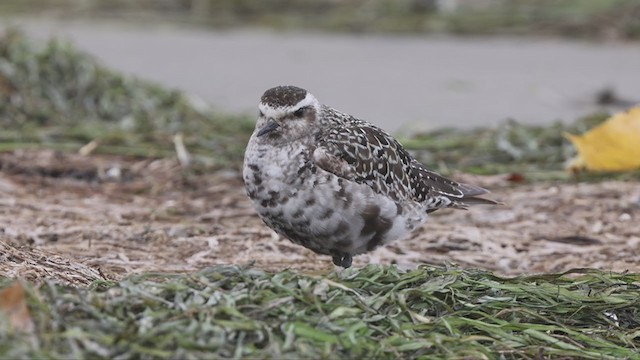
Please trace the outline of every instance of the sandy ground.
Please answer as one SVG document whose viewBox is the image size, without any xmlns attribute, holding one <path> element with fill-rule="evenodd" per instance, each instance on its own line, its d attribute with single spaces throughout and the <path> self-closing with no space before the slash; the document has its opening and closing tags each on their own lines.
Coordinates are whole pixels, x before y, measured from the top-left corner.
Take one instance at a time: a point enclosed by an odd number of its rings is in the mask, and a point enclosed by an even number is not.
<svg viewBox="0 0 640 360">
<path fill-rule="evenodd" d="M 329 257 L 316 255 L 277 236 L 258 219 L 245 195 L 239 172 L 226 171 L 203 175 L 184 174 L 176 160 L 143 160 L 104 156 L 84 156 L 46 151 L 19 151 L 0 155 L 0 276 L 22 276 L 32 280 L 49 277 L 68 283 L 80 285 L 99 279 L 118 279 L 135 272 L 186 272 L 217 264 L 242 264 L 275 271 L 290 268 L 305 271 L 324 271 L 334 268 Z M 468 211 L 446 210 L 434 213 L 428 222 L 406 239 L 354 259 L 354 267 L 370 263 L 394 263 L 405 268 L 425 263 L 434 264 L 454 263 L 464 267 L 484 268 L 511 275 L 561 271 L 576 267 L 589 267 L 617 271 L 640 272 L 640 184 L 620 182 L 511 185 L 501 177 L 473 177 L 461 175 L 457 179 L 476 183 L 492 189 L 492 197 L 506 204 L 502 206 L 474 208 Z"/>
</svg>

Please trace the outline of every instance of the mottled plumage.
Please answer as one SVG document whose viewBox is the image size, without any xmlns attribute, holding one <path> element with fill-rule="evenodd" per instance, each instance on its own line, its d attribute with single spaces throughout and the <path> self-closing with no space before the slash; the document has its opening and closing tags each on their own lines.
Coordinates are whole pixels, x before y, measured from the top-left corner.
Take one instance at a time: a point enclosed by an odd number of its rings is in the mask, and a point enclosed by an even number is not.
<svg viewBox="0 0 640 360">
<path fill-rule="evenodd" d="M 320 254 L 331 255 L 336 265 L 347 267 L 351 266 L 352 256 L 363 253 L 402 237 L 426 220 L 427 213 L 446 207 L 464 208 L 472 204 L 496 204 L 491 200 L 477 198 L 488 191 L 479 187 L 455 182 L 427 169 L 413 158 L 397 141 L 384 131 L 369 123 L 321 104 L 306 90 L 292 86 L 279 86 L 266 91 L 260 101 L 257 125 L 246 149 L 243 176 L 247 192 L 260 216 L 268 226 L 287 238 Z"/>
</svg>

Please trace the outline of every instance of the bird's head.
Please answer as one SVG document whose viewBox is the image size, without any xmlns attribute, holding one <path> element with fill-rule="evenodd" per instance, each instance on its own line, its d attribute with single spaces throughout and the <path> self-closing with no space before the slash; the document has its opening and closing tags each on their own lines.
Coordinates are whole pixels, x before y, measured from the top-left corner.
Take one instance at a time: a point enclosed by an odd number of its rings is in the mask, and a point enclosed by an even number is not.
<svg viewBox="0 0 640 360">
<path fill-rule="evenodd" d="M 313 95 L 304 89 L 293 86 L 279 86 L 267 90 L 262 96 L 258 108 L 258 117 L 254 134 L 256 137 L 278 142 L 286 143 L 312 134 L 316 128 L 316 118 L 321 109 L 321 105 Z"/>
</svg>

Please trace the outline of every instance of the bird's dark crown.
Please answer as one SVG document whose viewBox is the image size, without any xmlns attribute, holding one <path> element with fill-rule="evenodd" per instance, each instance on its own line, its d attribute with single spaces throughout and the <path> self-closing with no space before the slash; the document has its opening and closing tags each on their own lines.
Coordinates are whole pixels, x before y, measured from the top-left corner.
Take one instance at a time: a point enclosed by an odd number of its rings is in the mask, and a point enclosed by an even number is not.
<svg viewBox="0 0 640 360">
<path fill-rule="evenodd" d="M 261 99 L 261 103 L 268 105 L 272 107 L 288 107 L 293 106 L 297 104 L 305 98 L 307 94 L 307 90 L 294 86 L 279 86 L 269 89 L 262 95 Z"/>
</svg>

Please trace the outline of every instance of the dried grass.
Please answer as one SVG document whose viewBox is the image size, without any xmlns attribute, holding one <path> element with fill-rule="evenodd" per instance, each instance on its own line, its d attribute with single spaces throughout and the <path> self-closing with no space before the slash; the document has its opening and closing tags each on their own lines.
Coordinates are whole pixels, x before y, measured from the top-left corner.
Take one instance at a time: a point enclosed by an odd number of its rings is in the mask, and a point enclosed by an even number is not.
<svg viewBox="0 0 640 360">
<path fill-rule="evenodd" d="M 162 271 L 178 272 L 193 271 L 212 265 L 254 263 L 257 268 L 275 271 L 291 268 L 306 271 L 321 271 L 331 268 L 331 261 L 277 236 L 260 221 L 247 198 L 239 174 L 230 170 L 202 175 L 185 172 L 176 159 L 144 160 L 101 155 L 85 156 L 45 151 L 20 151 L 0 155 L 0 240 L 26 251 L 30 248 L 62 255 L 72 261 L 100 270 L 108 279 L 118 279 L 130 273 Z M 636 182 L 615 181 L 592 183 L 540 183 L 514 186 L 502 177 L 460 175 L 456 177 L 492 189 L 492 197 L 504 202 L 504 206 L 472 208 L 468 211 L 446 210 L 433 213 L 428 222 L 406 239 L 355 258 L 355 267 L 371 263 L 396 264 L 403 268 L 411 268 L 421 264 L 441 264 L 454 262 L 466 268 L 477 267 L 509 275 L 564 271 L 577 267 L 591 267 L 603 270 L 640 272 L 640 189 Z M 9 270 L 0 263 L 0 274 Z M 109 173 L 120 173 L 121 177 L 110 177 Z"/>
</svg>

